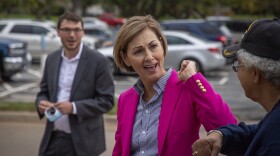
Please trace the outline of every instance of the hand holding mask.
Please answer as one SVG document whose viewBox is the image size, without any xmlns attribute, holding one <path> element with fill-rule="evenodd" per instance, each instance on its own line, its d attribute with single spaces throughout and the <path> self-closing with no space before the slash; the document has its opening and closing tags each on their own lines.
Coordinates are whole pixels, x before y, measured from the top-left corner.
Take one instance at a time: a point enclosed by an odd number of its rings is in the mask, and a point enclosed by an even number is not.
<svg viewBox="0 0 280 156">
<path fill-rule="evenodd" d="M 53 107 L 49 107 L 49 108 L 45 110 L 45 114 L 47 118 L 50 122 L 54 122 L 62 116 L 62 114 L 57 108 Z"/>
</svg>

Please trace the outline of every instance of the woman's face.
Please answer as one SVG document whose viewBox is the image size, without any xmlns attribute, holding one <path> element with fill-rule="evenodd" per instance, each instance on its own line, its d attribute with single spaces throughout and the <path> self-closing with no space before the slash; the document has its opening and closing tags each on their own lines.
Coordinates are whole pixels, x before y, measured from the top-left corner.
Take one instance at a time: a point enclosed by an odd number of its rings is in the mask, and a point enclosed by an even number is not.
<svg viewBox="0 0 280 156">
<path fill-rule="evenodd" d="M 147 28 L 140 33 L 131 40 L 128 45 L 127 50 L 127 54 L 123 57 L 125 57 L 124 60 L 127 66 L 130 66 L 136 71 L 143 83 L 153 83 L 158 82 L 159 78 L 163 76 L 165 72 L 164 67 L 164 50 L 161 43 L 155 33 L 151 30 Z"/>
</svg>

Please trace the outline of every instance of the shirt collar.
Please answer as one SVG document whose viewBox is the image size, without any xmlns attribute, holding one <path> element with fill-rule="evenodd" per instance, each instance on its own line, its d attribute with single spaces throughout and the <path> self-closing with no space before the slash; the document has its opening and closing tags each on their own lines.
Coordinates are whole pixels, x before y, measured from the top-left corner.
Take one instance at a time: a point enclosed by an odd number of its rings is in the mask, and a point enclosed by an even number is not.
<svg viewBox="0 0 280 156">
<path fill-rule="evenodd" d="M 172 72 L 172 70 L 170 67 L 167 72 L 153 85 L 153 89 L 154 87 L 158 93 L 158 90 L 155 88 L 158 88 L 162 91 L 160 92 L 164 92 L 165 87 L 168 79 L 169 79 Z M 144 87 L 144 86 L 141 80 L 139 78 L 134 85 L 134 87 L 139 95 L 141 95 L 142 91 L 143 93 Z"/>
<path fill-rule="evenodd" d="M 62 50 L 61 57 L 65 60 L 72 61 L 79 60 L 81 56 L 81 54 L 83 47 L 83 43 L 81 42 L 79 50 L 76 56 L 69 60 L 65 55 L 64 53 L 64 49 Z"/>
</svg>

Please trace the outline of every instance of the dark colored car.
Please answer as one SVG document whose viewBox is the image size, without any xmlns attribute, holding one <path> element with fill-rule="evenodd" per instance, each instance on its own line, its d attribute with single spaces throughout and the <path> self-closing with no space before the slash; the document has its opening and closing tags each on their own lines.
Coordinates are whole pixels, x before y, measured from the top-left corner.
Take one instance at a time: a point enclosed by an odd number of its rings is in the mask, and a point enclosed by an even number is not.
<svg viewBox="0 0 280 156">
<path fill-rule="evenodd" d="M 0 38 L 0 74 L 2 78 L 2 80 L 6 81 L 11 79 L 11 75 L 12 76 L 17 73 L 22 71 L 26 68 L 25 67 L 29 65 L 30 61 L 28 58 L 27 45 L 27 43 L 19 40 L 3 38 Z"/>
<path fill-rule="evenodd" d="M 232 44 L 233 40 L 232 36 L 228 36 L 227 34 L 224 34 L 217 24 L 203 20 L 192 20 L 186 19 L 188 20 L 164 20 L 160 22 L 161 26 L 164 30 L 175 30 L 186 31 L 203 38 L 214 41 L 218 41 L 222 42 L 223 46 L 226 46 Z"/>
</svg>

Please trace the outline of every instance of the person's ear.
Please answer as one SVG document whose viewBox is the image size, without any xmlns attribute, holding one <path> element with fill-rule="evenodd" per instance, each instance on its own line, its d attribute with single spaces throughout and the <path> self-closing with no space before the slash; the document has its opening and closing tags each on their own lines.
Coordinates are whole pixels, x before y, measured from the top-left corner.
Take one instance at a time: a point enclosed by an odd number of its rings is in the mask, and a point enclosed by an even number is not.
<svg viewBox="0 0 280 156">
<path fill-rule="evenodd" d="M 255 83 L 259 83 L 261 76 L 261 74 L 260 69 L 259 71 L 256 67 L 254 70 L 254 77 L 253 82 Z"/>
<path fill-rule="evenodd" d="M 126 66 L 131 67 L 131 65 L 128 61 L 127 58 L 127 54 L 125 54 L 122 52 L 123 53 L 122 58 Z"/>
</svg>

